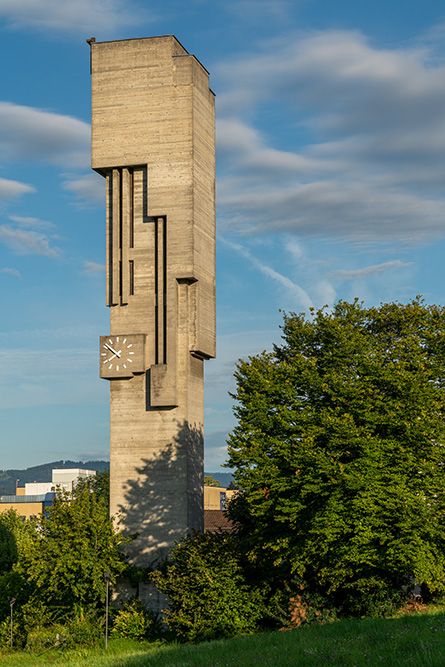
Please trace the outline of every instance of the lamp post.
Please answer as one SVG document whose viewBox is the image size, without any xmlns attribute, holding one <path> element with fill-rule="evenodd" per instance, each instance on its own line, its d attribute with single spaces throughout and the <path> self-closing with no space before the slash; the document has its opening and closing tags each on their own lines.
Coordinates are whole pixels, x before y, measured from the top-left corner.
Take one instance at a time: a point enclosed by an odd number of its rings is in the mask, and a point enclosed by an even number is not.
<svg viewBox="0 0 445 667">
<path fill-rule="evenodd" d="M 8 596 L 8 598 L 10 605 L 10 645 L 12 649 L 13 643 L 13 606 L 16 601 L 15 597 Z"/>
<path fill-rule="evenodd" d="M 104 572 L 104 578 L 106 582 L 106 614 L 105 637 L 105 647 L 107 650 L 108 644 L 108 619 L 109 597 L 109 584 L 111 581 L 111 574 L 108 572 Z"/>
</svg>

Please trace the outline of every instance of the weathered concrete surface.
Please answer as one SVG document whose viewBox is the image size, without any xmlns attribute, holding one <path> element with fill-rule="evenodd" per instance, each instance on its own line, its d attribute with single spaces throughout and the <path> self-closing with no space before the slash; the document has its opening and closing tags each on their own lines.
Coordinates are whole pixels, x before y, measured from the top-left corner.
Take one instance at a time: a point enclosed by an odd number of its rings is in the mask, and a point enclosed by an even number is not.
<svg viewBox="0 0 445 667">
<path fill-rule="evenodd" d="M 92 167 L 107 178 L 107 250 L 106 299 L 111 315 L 110 333 L 112 352 L 121 353 L 115 337 L 143 333 L 145 370 L 126 378 L 110 378 L 110 437 L 111 513 L 121 514 L 125 529 L 140 536 L 129 548 L 132 562 L 144 566 L 165 554 L 173 542 L 192 529 L 203 529 L 203 360 L 215 356 L 215 206 L 214 97 L 209 87 L 207 70 L 171 36 L 91 44 L 92 98 Z"/>
</svg>

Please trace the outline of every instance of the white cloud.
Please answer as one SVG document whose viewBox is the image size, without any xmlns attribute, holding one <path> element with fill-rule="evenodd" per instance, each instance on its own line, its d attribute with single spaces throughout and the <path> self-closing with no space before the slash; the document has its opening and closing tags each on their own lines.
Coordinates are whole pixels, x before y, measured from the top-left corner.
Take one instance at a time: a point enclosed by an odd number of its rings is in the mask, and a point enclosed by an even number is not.
<svg viewBox="0 0 445 667">
<path fill-rule="evenodd" d="M 227 92 L 219 96 L 218 143 L 221 155 L 218 200 L 221 221 L 231 229 L 254 234 L 282 231 L 313 236 L 327 236 L 370 243 L 397 239 L 402 243 L 421 242 L 443 234 L 445 211 L 443 188 L 445 165 L 443 158 L 445 147 L 445 88 L 443 84 L 445 68 L 442 62 L 430 62 L 427 49 L 376 49 L 358 32 L 326 31 L 265 44 L 254 57 L 221 65 L 216 74 L 225 82 Z M 262 105 L 274 104 L 274 115 L 283 120 L 283 128 L 273 133 L 286 148 L 275 148 L 260 126 Z M 293 115 L 293 125 L 289 119 L 289 109 Z"/>
<path fill-rule="evenodd" d="M 404 268 L 413 265 L 413 262 L 404 262 L 400 260 L 394 260 L 354 270 L 336 270 L 327 275 L 333 278 L 341 280 L 350 280 L 363 279 L 396 269 Z"/>
<path fill-rule="evenodd" d="M 21 277 L 21 276 L 20 272 L 16 269 L 4 267 L 5 268 L 0 268 L 0 273 L 3 273 L 12 275 L 17 277 Z"/>
<path fill-rule="evenodd" d="M 20 196 L 23 194 L 31 193 L 35 192 L 35 188 L 29 185 L 16 181 L 0 178 L 0 201 L 15 198 Z"/>
<path fill-rule="evenodd" d="M 229 434 L 229 430 L 219 430 L 215 431 L 206 431 L 204 437 L 205 470 L 210 470 L 217 471 L 219 467 L 225 463 L 228 457 L 227 452 L 227 446 L 226 441 Z"/>
<path fill-rule="evenodd" d="M 250 253 L 247 249 L 239 244 L 231 242 L 227 239 L 219 239 L 224 243 L 232 248 L 237 252 L 250 261 L 257 269 L 277 283 L 287 291 L 298 306 L 307 309 L 313 307 L 312 300 L 306 291 L 300 286 L 287 277 L 261 261 Z"/>
<path fill-rule="evenodd" d="M 2 161 L 13 161 L 22 160 L 42 162 L 76 168 L 88 168 L 90 160 L 90 128 L 89 124 L 72 117 L 40 109 L 18 105 L 8 102 L 0 102 L 0 153 Z"/>
<path fill-rule="evenodd" d="M 4 243 L 15 253 L 21 255 L 38 254 L 53 258 L 61 257 L 62 251 L 58 248 L 50 245 L 51 241 L 47 235 L 40 232 L 12 227 L 8 225 L 0 226 L 0 241 Z"/>
<path fill-rule="evenodd" d="M 103 460 L 108 461 L 110 458 L 110 453 L 109 448 L 104 450 L 95 450 L 83 452 L 77 455 L 80 460 L 85 462 L 92 460 Z"/>
<path fill-rule="evenodd" d="M 105 179 L 97 173 L 84 174 L 77 177 L 69 177 L 63 184 L 64 189 L 74 193 L 79 200 L 87 203 L 105 205 Z"/>
<path fill-rule="evenodd" d="M 147 22 L 152 18 L 145 8 L 139 6 L 130 0 L 78 0 L 74 2 L 70 0 L 22 0 L 18 2 L 14 0 L 0 0 L 0 18 L 4 19 L 8 27 L 16 30 L 26 28 L 41 31 L 54 31 L 83 32 L 89 36 L 96 30 L 100 31 L 101 35 L 115 32 L 127 26 L 138 24 L 142 21 Z"/>
<path fill-rule="evenodd" d="M 93 262 L 88 261 L 84 261 L 83 264 L 83 271 L 87 276 L 91 277 L 98 274 L 99 273 L 103 273 L 105 270 L 105 266 L 101 264 Z"/>
<path fill-rule="evenodd" d="M 235 178 L 227 181 L 219 188 L 219 202 L 222 207 L 221 220 L 232 230 L 242 230 L 248 233 L 293 232 L 311 236 L 324 235 L 367 243 L 382 239 L 397 239 L 402 242 L 419 242 L 427 236 L 443 234 L 444 227 L 445 205 L 442 201 L 406 191 L 397 191 L 383 187 L 379 188 L 370 183 L 343 179 L 315 181 L 311 183 L 297 183 L 286 186 L 272 183 L 268 186 L 262 184 L 240 187 Z"/>
<path fill-rule="evenodd" d="M 33 217 L 26 217 L 14 215 L 10 215 L 9 219 L 15 222 L 21 226 L 28 228 L 41 229 L 54 229 L 55 225 L 53 223 L 46 221 Z"/>
</svg>

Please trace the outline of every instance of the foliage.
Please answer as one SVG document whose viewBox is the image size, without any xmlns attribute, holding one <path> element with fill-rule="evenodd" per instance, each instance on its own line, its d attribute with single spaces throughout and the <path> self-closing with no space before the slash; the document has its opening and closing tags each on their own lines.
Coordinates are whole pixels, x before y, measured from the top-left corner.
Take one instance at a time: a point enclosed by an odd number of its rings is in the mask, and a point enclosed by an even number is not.
<svg viewBox="0 0 445 667">
<path fill-rule="evenodd" d="M 13 597 L 16 599 L 15 610 L 21 607 L 28 599 L 32 591 L 32 589 L 24 577 L 14 570 L 12 570 L 0 576 L 0 621 L 10 617 L 10 608 L 9 597 Z"/>
<path fill-rule="evenodd" d="M 38 599 L 30 600 L 20 608 L 20 616 L 23 627 L 27 634 L 33 631 L 38 631 L 46 626 L 49 626 L 55 620 L 53 610 Z"/>
<path fill-rule="evenodd" d="M 113 627 L 111 631 L 111 636 L 127 638 L 137 640 L 154 639 L 160 636 L 162 630 L 161 626 L 161 622 L 157 614 L 151 610 L 146 608 L 139 599 L 134 598 L 124 605 L 123 609 L 118 611 L 113 621 Z"/>
<path fill-rule="evenodd" d="M 118 547 L 127 541 L 121 533 L 116 532 L 112 521 L 109 517 L 105 504 L 86 488 L 83 493 L 77 495 L 71 500 L 67 494 L 58 493 L 47 515 L 40 515 L 36 522 L 38 541 L 20 570 L 36 588 L 35 597 L 50 606 L 60 606 L 70 609 L 94 608 L 104 602 L 106 593 L 106 584 L 104 580 L 104 572 L 110 572 L 113 584 L 117 576 L 124 568 L 123 557 Z"/>
<path fill-rule="evenodd" d="M 18 558 L 18 554 L 16 542 L 13 533 L 10 528 L 3 523 L 1 515 L 0 516 L 0 575 L 5 572 L 7 572 L 12 569 L 12 567 Z"/>
<path fill-rule="evenodd" d="M 109 511 L 110 501 L 110 473 L 108 469 L 101 472 L 97 472 L 95 476 L 89 476 L 85 478 L 78 478 L 74 494 L 76 497 L 81 495 L 87 488 L 90 492 L 95 494 L 97 500 L 103 502 Z"/>
<path fill-rule="evenodd" d="M 218 487 L 222 486 L 221 485 L 220 481 L 216 480 L 210 475 L 205 475 L 204 478 L 204 485 Z"/>
<path fill-rule="evenodd" d="M 250 633 L 256 629 L 263 612 L 260 602 L 261 598 L 260 594 L 247 584 L 234 539 L 230 535 L 205 533 L 188 536 L 175 545 L 165 568 L 154 573 L 153 579 L 159 590 L 168 596 L 169 602 L 166 619 L 169 628 L 175 631 L 180 639 L 193 642 Z"/>
<path fill-rule="evenodd" d="M 235 479 L 246 493 L 229 505 L 229 513 L 238 523 L 252 561 L 281 573 L 287 568 L 287 578 L 297 575 L 312 592 L 321 592 L 328 603 L 354 614 L 376 613 L 375 601 L 392 600 L 411 579 L 428 584 L 430 591 L 443 591 L 445 576 L 445 491 L 443 431 L 444 411 L 445 309 L 415 300 L 406 305 L 395 303 L 366 309 L 360 302 L 339 302 L 330 313 L 325 309 L 313 311 L 311 320 L 296 314 L 284 315 L 283 344 L 237 365 L 237 425 L 229 439 L 229 466 L 236 469 Z"/>
<path fill-rule="evenodd" d="M 24 520 L 14 509 L 10 509 L 0 514 L 0 525 L 12 536 L 14 543 L 13 552 L 13 556 L 10 561 L 11 566 L 20 561 L 26 560 L 28 554 L 33 548 L 37 538 L 36 523 L 32 520 Z"/>
<path fill-rule="evenodd" d="M 37 627 L 29 632 L 27 639 L 27 649 L 33 651 L 42 652 L 51 648 L 64 649 L 71 649 L 77 647 L 90 647 L 97 646 L 102 642 L 104 635 L 104 625 L 102 620 L 93 615 L 68 619 L 67 623 L 53 623 L 49 625 Z"/>
<path fill-rule="evenodd" d="M 24 562 L 36 539 L 35 525 L 28 521 L 23 521 L 13 509 L 0 514 L 0 620 L 9 619 L 10 611 L 9 597 L 16 597 L 16 609 L 26 602 L 32 592 L 32 587 L 27 580 L 19 571 L 19 564 Z"/>
<path fill-rule="evenodd" d="M 13 624 L 13 649 L 22 648 L 26 645 L 26 633 L 20 620 L 20 615 L 14 615 Z M 0 622 L 0 648 L 4 649 L 10 647 L 11 635 L 10 617 L 9 616 Z"/>
</svg>

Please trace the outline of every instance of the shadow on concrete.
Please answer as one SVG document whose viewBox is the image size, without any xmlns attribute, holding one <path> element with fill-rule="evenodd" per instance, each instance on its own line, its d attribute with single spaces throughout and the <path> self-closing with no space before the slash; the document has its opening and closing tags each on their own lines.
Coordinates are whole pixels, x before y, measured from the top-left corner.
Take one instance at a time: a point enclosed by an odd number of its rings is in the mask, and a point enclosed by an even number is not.
<svg viewBox="0 0 445 667">
<path fill-rule="evenodd" d="M 124 487 L 124 501 L 119 507 L 123 527 L 128 534 L 137 534 L 137 538 L 126 548 L 131 562 L 140 567 L 150 567 L 167 555 L 174 542 L 193 530 L 203 531 L 203 434 L 201 429 L 197 429 L 185 422 L 179 424 L 176 436 L 156 454 L 141 460 L 141 465 L 135 468 L 134 477 L 126 480 Z"/>
<path fill-rule="evenodd" d="M 141 460 L 141 464 L 135 468 L 132 478 L 127 479 L 124 485 L 123 502 L 119 507 L 121 526 L 127 534 L 138 536 L 125 549 L 131 564 L 140 568 L 155 569 L 167 556 L 173 544 L 194 530 L 203 532 L 203 430 L 190 425 L 185 421 L 179 424 L 176 436 L 159 451 Z M 160 611 L 166 607 L 166 598 L 156 590 L 153 584 L 141 582 L 132 585 L 129 581 L 121 580 L 115 590 L 114 597 L 118 604 L 135 595 L 154 610 Z M 149 435 L 147 450 L 149 451 Z"/>
</svg>

